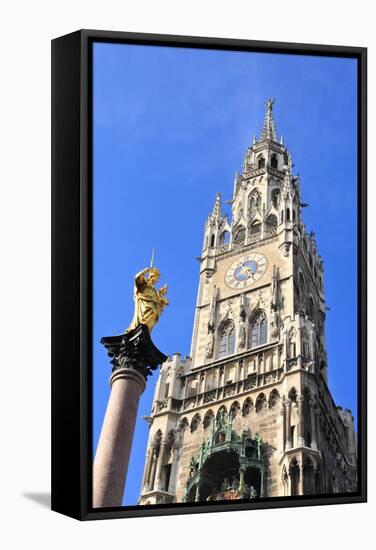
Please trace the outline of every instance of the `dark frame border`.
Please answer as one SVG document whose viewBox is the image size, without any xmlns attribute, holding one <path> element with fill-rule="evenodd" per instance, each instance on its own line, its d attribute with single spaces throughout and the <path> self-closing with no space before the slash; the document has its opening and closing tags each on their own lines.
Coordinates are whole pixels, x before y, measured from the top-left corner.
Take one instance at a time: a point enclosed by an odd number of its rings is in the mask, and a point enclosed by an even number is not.
<svg viewBox="0 0 376 550">
<path fill-rule="evenodd" d="M 179 514 L 365 502 L 367 498 L 367 313 L 367 229 L 366 210 L 367 190 L 367 48 L 289 43 L 89 30 L 82 30 L 52 40 L 52 349 L 52 510 L 82 520 Z M 92 184 L 92 46 L 94 42 L 104 42 L 153 45 L 172 47 L 231 50 L 300 55 L 347 57 L 356 59 L 358 63 L 358 467 L 359 474 L 358 492 L 304 497 L 275 497 L 252 501 L 208 503 L 183 503 L 164 505 L 148 505 L 93 509 L 91 505 L 92 434 Z"/>
</svg>

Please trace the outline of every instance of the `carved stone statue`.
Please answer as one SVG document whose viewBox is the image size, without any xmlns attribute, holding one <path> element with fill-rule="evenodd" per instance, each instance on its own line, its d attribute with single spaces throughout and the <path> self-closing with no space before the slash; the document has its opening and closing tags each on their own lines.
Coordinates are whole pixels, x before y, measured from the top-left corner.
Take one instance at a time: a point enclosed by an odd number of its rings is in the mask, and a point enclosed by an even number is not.
<svg viewBox="0 0 376 550">
<path fill-rule="evenodd" d="M 132 330 L 141 324 L 147 325 L 150 333 L 161 316 L 164 307 L 170 303 L 166 297 L 167 291 L 167 285 L 162 286 L 158 291 L 154 286 L 158 281 L 160 274 L 159 270 L 154 267 L 147 267 L 135 275 L 134 298 L 135 306 L 133 320 L 125 332 Z"/>
<path fill-rule="evenodd" d="M 244 321 L 242 321 L 240 322 L 239 331 L 239 347 L 243 348 L 245 347 L 246 337 L 246 330 Z"/>
<path fill-rule="evenodd" d="M 210 358 L 213 356 L 214 346 L 214 342 L 215 336 L 214 338 L 214 333 L 210 331 L 208 334 L 208 338 L 206 346 L 206 354 L 205 352 L 206 358 Z"/>
</svg>

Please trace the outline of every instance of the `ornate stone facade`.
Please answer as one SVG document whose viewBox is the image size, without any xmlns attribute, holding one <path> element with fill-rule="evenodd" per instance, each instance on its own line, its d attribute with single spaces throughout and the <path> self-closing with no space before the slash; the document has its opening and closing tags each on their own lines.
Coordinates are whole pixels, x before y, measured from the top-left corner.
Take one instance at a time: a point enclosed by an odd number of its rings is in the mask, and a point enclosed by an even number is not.
<svg viewBox="0 0 376 550">
<path fill-rule="evenodd" d="M 198 293 L 190 357 L 172 356 L 162 366 L 155 393 L 150 420 L 150 432 L 139 504 L 332 493 L 356 491 L 356 439 L 351 411 L 336 406 L 327 385 L 327 362 L 324 325 L 326 313 L 323 262 L 318 252 L 314 233 L 307 234 L 301 215 L 300 178 L 292 173 L 292 158 L 282 139 L 278 140 L 273 115 L 273 102 L 268 101 L 261 138 L 254 140 L 245 155 L 242 174 L 235 176 L 232 204 L 232 221 L 222 214 L 221 198 L 218 194 L 213 209 L 205 224 Z"/>
</svg>

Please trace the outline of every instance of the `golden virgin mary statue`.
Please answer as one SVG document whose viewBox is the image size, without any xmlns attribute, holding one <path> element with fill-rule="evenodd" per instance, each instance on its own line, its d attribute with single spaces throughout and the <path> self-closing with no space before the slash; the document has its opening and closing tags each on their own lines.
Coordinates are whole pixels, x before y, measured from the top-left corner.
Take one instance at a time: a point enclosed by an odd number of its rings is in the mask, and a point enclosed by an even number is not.
<svg viewBox="0 0 376 550">
<path fill-rule="evenodd" d="M 141 324 L 147 325 L 150 333 L 158 321 L 164 308 L 169 302 L 166 296 L 167 292 L 167 285 L 162 286 L 159 290 L 154 287 L 160 276 L 159 270 L 155 267 L 149 267 L 144 269 L 135 275 L 134 298 L 135 305 L 133 318 L 131 323 L 125 332 L 128 332 Z"/>
</svg>

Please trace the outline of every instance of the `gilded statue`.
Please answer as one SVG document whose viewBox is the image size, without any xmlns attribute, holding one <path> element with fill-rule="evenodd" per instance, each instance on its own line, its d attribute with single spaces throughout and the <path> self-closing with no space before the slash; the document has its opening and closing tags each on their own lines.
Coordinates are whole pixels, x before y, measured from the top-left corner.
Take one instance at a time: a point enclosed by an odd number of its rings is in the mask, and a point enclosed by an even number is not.
<svg viewBox="0 0 376 550">
<path fill-rule="evenodd" d="M 159 290 L 154 287 L 160 276 L 160 271 L 155 267 L 147 267 L 135 275 L 134 286 L 134 315 L 131 323 L 125 332 L 132 330 L 141 324 L 147 325 L 150 333 L 160 317 L 165 306 L 169 304 L 167 296 L 167 285 L 162 286 Z"/>
</svg>

